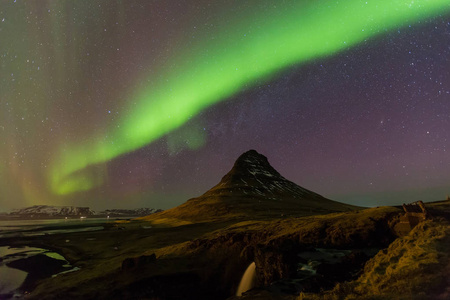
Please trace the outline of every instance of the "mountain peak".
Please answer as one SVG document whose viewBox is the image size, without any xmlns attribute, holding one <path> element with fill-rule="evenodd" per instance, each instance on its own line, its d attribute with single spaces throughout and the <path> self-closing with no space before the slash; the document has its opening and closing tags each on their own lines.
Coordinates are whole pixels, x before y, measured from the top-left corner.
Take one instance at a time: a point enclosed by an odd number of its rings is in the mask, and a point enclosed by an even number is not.
<svg viewBox="0 0 450 300">
<path fill-rule="evenodd" d="M 263 155 L 257 152 L 256 150 L 252 149 L 245 152 L 238 157 L 237 161 L 242 160 L 254 158 L 267 160 L 267 158 Z"/>
<path fill-rule="evenodd" d="M 250 163 L 251 164 L 257 162 L 255 163 L 265 164 L 269 164 L 268 161 L 268 159 L 263 155 L 252 149 L 246 152 L 245 152 L 239 156 L 235 163 L 235 165 L 238 164 L 246 164 Z"/>
<path fill-rule="evenodd" d="M 241 176 L 244 175 L 251 175 L 253 176 L 258 175 L 266 177 L 279 177 L 280 175 L 270 164 L 265 156 L 259 153 L 255 150 L 249 150 L 241 155 L 236 161 L 231 171 L 227 174 L 232 176 L 237 175 Z"/>
</svg>

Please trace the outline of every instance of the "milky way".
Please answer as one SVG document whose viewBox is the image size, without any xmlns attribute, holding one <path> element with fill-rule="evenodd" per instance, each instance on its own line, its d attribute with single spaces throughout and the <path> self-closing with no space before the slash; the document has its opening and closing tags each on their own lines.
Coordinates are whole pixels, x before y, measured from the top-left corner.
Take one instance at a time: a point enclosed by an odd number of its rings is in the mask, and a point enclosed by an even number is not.
<svg viewBox="0 0 450 300">
<path fill-rule="evenodd" d="M 2 133 L 0 176 L 2 195 L 6 207 L 45 203 L 90 205 L 94 207 L 115 206 L 155 206 L 167 208 L 203 192 L 220 179 L 241 152 L 254 148 L 266 155 L 273 166 L 290 180 L 331 198 L 361 205 L 375 205 L 413 200 L 443 198 L 449 191 L 448 158 L 450 82 L 448 55 L 450 51 L 450 5 L 445 1 L 325 1 L 288 3 L 276 1 L 237 2 L 183 1 L 168 3 L 148 1 L 116 2 L 94 1 L 69 4 L 55 1 L 37 4 L 10 1 L 2 5 L 0 13 L 0 39 L 7 42 L 0 53 L 2 61 L 0 129 Z"/>
</svg>

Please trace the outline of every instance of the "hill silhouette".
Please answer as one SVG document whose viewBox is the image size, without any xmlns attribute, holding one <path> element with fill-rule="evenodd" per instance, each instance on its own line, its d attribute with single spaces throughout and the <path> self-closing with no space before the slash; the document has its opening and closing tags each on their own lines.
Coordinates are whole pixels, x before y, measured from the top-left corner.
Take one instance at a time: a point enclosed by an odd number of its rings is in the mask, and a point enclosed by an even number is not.
<svg viewBox="0 0 450 300">
<path fill-rule="evenodd" d="M 253 149 L 244 153 L 237 159 L 232 168 L 222 179 L 219 183 L 199 197 L 193 198 L 178 206 L 160 213 L 155 214 L 142 218 L 149 221 L 176 223 L 181 224 L 193 222 L 211 221 L 217 219 L 226 219 L 243 218 L 260 219 L 289 216 L 300 216 L 331 213 L 353 210 L 359 208 L 354 206 L 330 200 L 316 193 L 301 187 L 285 178 L 271 166 L 266 157 Z"/>
</svg>

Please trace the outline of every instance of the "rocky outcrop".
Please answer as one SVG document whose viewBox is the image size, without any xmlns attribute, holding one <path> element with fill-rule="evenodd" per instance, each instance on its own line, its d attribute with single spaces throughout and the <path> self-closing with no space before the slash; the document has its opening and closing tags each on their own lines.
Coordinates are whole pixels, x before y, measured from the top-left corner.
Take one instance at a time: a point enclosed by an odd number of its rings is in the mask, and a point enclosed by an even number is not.
<svg viewBox="0 0 450 300">
<path fill-rule="evenodd" d="M 418 201 L 410 204 L 404 204 L 402 205 L 404 212 L 404 214 L 400 216 L 398 222 L 395 227 L 395 231 L 399 236 L 403 236 L 407 234 L 416 226 L 421 222 L 431 218 L 430 214 L 426 208 L 424 203 L 422 201 Z"/>
<path fill-rule="evenodd" d="M 142 255 L 138 257 L 135 257 L 127 258 L 122 261 L 121 270 L 123 271 L 137 269 L 144 267 L 156 261 L 156 257 L 155 253 L 150 255 Z"/>
<path fill-rule="evenodd" d="M 261 245 L 255 248 L 254 258 L 256 266 L 257 280 L 259 286 L 265 286 L 269 285 L 273 282 L 283 278 L 286 279 L 290 278 L 297 273 L 297 264 L 299 260 L 298 254 L 300 247 L 291 240 L 287 239 L 280 245 L 275 246 L 265 245 Z"/>
</svg>

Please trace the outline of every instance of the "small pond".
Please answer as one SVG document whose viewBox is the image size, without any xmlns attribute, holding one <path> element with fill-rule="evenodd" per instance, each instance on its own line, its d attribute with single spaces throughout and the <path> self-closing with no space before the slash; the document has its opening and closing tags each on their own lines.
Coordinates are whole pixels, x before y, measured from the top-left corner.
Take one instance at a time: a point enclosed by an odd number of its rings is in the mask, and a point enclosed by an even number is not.
<svg viewBox="0 0 450 300">
<path fill-rule="evenodd" d="M 2 246 L 0 249 L 0 299 L 12 299 L 20 296 L 34 287 L 36 280 L 56 276 L 60 274 L 78 270 L 78 268 L 71 266 L 67 260 L 58 253 L 45 249 L 33 247 L 16 247 Z"/>
</svg>

